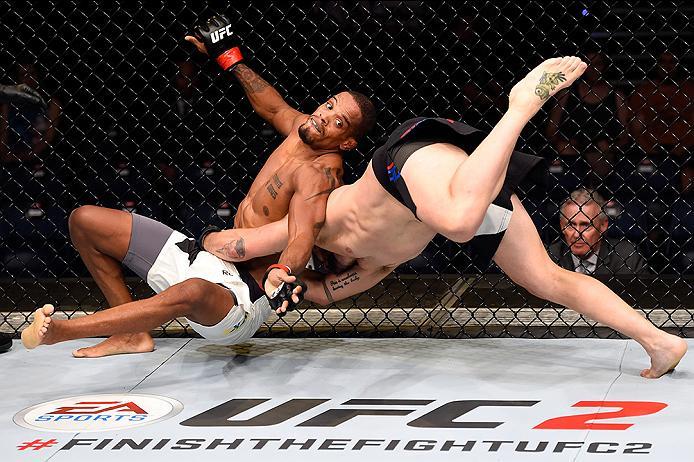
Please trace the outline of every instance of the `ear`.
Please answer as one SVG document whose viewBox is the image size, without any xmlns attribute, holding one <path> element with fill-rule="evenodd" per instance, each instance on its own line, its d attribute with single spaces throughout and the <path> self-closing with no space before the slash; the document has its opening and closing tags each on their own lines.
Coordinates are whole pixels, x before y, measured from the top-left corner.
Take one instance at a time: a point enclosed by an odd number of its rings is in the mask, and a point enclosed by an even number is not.
<svg viewBox="0 0 694 462">
<path fill-rule="evenodd" d="M 340 150 L 345 151 L 350 151 L 356 148 L 357 144 L 356 140 L 354 138 L 350 137 L 344 141 L 340 144 Z"/>
</svg>

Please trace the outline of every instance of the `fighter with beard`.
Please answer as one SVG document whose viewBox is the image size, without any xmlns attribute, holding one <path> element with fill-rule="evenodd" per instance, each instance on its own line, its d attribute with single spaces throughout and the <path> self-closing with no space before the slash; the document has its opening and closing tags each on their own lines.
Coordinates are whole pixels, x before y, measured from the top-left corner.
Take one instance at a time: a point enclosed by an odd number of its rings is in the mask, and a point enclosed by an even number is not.
<svg viewBox="0 0 694 462">
<path fill-rule="evenodd" d="M 37 310 L 33 324 L 21 334 L 26 348 L 77 338 L 111 335 L 108 339 L 95 346 L 74 351 L 76 357 L 95 357 L 115 354 L 153 351 L 154 343 L 148 331 L 179 317 L 187 318 L 189 325 L 202 336 L 218 343 L 233 344 L 249 339 L 272 311 L 265 294 L 270 295 L 284 282 L 291 282 L 309 261 L 315 238 L 325 222 L 326 205 L 329 194 L 342 183 L 342 154 L 355 148 L 359 139 L 375 124 L 375 108 L 368 98 L 352 90 L 333 95 L 309 115 L 290 107 L 276 90 L 245 64 L 239 48 L 235 46 L 230 21 L 218 15 L 197 28 L 195 34 L 186 37 L 199 51 L 215 58 L 218 64 L 240 82 L 254 110 L 286 138 L 268 158 L 239 207 L 234 222 L 234 227 L 255 228 L 287 217 L 288 244 L 281 254 L 237 264 L 227 263 L 210 252 L 202 251 L 195 240 L 158 222 L 136 214 L 94 206 L 83 206 L 72 212 L 69 223 L 72 242 L 112 308 L 83 317 L 66 320 L 52 319 L 53 306 L 47 305 Z M 153 297 L 133 302 L 123 278 L 122 263 L 145 280 L 158 293 Z M 230 259 L 242 260 L 246 253 L 259 255 L 242 239 L 232 238 L 222 242 L 214 250 Z"/>
</svg>

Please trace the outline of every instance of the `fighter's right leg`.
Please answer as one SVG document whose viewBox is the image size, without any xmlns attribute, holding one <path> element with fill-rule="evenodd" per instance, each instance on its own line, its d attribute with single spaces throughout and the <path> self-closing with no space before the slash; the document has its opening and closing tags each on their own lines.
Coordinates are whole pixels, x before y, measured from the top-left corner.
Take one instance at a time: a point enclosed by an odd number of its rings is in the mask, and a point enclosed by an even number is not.
<svg viewBox="0 0 694 462">
<path fill-rule="evenodd" d="M 92 206 L 82 206 L 72 212 L 69 219 L 70 235 L 74 246 L 111 307 L 125 304 L 132 301 L 131 295 L 125 283 L 121 264 L 128 250 L 132 227 L 132 215 L 124 211 Z M 98 357 L 116 354 L 148 352 L 154 350 L 154 341 L 148 332 L 135 332 L 112 336 L 92 347 L 79 349 L 72 353 L 76 357 Z"/>
<path fill-rule="evenodd" d="M 171 286 L 153 297 L 128 303 L 86 316 L 65 320 L 52 319 L 53 306 L 47 305 L 37 310 L 32 324 L 22 332 L 22 342 L 28 350 L 43 344 L 49 345 L 65 341 L 88 337 L 130 333 L 143 329 L 150 330 L 179 317 L 185 317 L 194 322 L 203 326 L 215 326 L 225 319 L 231 310 L 243 310 L 237 305 L 237 301 L 229 289 L 200 278 L 191 278 Z"/>
<path fill-rule="evenodd" d="M 428 147 L 419 150 L 409 157 L 402 170 L 402 174 L 417 209 L 418 217 L 438 232 L 455 241 L 464 242 L 471 239 L 481 224 L 489 206 L 499 193 L 504 181 L 510 158 L 522 130 L 550 96 L 572 84 L 585 71 L 586 65 L 577 57 L 565 57 L 547 60 L 534 69 L 511 90 L 509 98 L 509 109 L 486 138 L 480 143 L 468 158 L 460 148 L 458 156 L 445 152 L 435 155 L 427 151 Z"/>
</svg>

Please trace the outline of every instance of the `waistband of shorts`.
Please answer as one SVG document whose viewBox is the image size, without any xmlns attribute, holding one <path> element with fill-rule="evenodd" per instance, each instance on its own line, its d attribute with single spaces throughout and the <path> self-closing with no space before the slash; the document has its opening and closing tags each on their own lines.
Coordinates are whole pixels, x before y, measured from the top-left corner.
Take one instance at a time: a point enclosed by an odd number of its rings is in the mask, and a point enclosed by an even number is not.
<svg viewBox="0 0 694 462">
<path fill-rule="evenodd" d="M 247 270 L 240 264 L 235 264 L 237 270 L 242 281 L 248 286 L 250 298 L 252 303 L 256 302 L 260 298 L 265 296 L 265 292 L 259 285 Z"/>
</svg>

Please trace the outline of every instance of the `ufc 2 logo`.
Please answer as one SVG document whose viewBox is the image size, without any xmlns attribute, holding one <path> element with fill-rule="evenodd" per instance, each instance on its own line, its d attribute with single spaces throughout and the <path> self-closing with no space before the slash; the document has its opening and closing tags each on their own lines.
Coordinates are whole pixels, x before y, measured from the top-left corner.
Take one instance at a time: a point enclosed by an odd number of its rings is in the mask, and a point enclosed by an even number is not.
<svg viewBox="0 0 694 462">
<path fill-rule="evenodd" d="M 230 37 L 232 33 L 231 28 L 231 24 L 230 24 L 225 27 L 212 32 L 211 35 L 211 41 L 212 43 L 216 43 L 221 40 L 226 36 L 226 37 Z"/>
<path fill-rule="evenodd" d="M 327 399 L 291 399 L 267 411 L 245 420 L 232 420 L 233 417 L 261 405 L 271 399 L 233 399 L 182 422 L 180 425 L 194 427 L 253 427 L 277 425 L 331 400 Z M 579 401 L 571 407 L 595 408 L 595 412 L 551 418 L 536 425 L 533 429 L 594 430 L 625 430 L 633 425 L 632 423 L 593 423 L 598 420 L 643 416 L 656 413 L 665 408 L 668 404 L 657 402 L 633 401 Z M 341 404 L 348 408 L 331 408 L 297 424 L 296 427 L 335 427 L 357 416 L 406 416 L 434 402 L 433 400 L 383 399 L 351 399 Z M 432 428 L 494 429 L 506 422 L 500 421 L 466 421 L 460 420 L 462 416 L 476 409 L 486 407 L 532 407 L 541 401 L 499 400 L 457 400 L 446 403 L 407 423 L 408 427 Z"/>
</svg>

